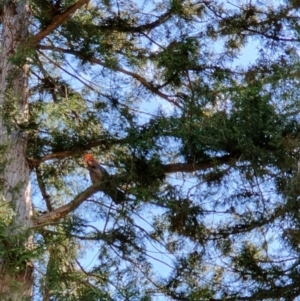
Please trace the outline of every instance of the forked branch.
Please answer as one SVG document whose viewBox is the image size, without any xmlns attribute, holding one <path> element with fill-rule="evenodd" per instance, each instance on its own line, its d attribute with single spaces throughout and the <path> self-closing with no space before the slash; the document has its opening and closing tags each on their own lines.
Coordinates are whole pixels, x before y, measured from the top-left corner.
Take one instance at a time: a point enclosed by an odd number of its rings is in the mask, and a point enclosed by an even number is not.
<svg viewBox="0 0 300 301">
<path fill-rule="evenodd" d="M 34 219 L 33 223 L 35 228 L 40 227 L 51 224 L 58 221 L 59 220 L 75 210 L 76 209 L 85 201 L 90 197 L 103 188 L 103 183 L 99 182 L 89 187 L 85 190 L 79 194 L 71 201 L 67 204 L 56 209 L 52 211 L 42 215 L 37 218 Z"/>
</svg>

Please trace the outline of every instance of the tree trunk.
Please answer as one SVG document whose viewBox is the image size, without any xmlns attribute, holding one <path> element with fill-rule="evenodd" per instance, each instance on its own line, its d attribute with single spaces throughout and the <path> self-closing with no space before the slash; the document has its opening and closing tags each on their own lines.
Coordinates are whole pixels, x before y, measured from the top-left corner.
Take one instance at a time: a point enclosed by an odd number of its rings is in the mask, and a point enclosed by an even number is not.
<svg viewBox="0 0 300 301">
<path fill-rule="evenodd" d="M 0 184 L 1 202 L 5 202 L 15 211 L 14 220 L 7 229 L 9 239 L 3 239 L 0 244 L 5 246 L 8 256 L 4 255 L 0 262 L 0 300 L 30 300 L 32 297 L 32 289 L 33 283 L 31 263 L 14 260 L 14 256 L 20 256 L 22 251 L 29 247 L 30 237 L 25 234 L 31 223 L 32 207 L 30 195 L 30 170 L 26 158 L 26 137 L 18 128 L 18 124 L 28 119 L 28 67 L 26 64 L 25 47 L 19 45 L 25 45 L 25 39 L 27 38 L 30 13 L 27 1 L 6 1 L 1 10 L 2 35 L 0 61 L 0 157 L 1 169 Z M 17 261 L 19 266 L 11 265 Z M 18 239 L 10 239 L 15 235 Z"/>
</svg>

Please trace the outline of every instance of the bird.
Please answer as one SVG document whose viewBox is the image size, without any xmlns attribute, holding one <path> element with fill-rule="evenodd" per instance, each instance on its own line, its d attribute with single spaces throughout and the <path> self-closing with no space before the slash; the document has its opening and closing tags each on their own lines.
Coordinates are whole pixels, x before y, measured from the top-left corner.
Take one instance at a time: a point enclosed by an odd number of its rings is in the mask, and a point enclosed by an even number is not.
<svg viewBox="0 0 300 301">
<path fill-rule="evenodd" d="M 109 176 L 108 172 L 97 162 L 91 154 L 86 154 L 84 157 L 87 167 L 87 168 L 89 171 L 90 177 L 93 184 L 100 182 L 103 178 Z"/>
<path fill-rule="evenodd" d="M 125 195 L 123 191 L 122 191 L 118 188 L 114 186 L 113 185 L 109 180 L 111 177 L 104 167 L 101 166 L 94 158 L 91 154 L 85 154 L 84 157 L 85 162 L 87 166 L 88 171 L 89 169 L 90 178 L 93 184 L 103 181 L 105 181 L 105 185 L 103 187 L 102 191 L 109 196 L 110 196 L 113 201 L 117 204 L 118 204 L 122 203 L 125 199 Z"/>
</svg>

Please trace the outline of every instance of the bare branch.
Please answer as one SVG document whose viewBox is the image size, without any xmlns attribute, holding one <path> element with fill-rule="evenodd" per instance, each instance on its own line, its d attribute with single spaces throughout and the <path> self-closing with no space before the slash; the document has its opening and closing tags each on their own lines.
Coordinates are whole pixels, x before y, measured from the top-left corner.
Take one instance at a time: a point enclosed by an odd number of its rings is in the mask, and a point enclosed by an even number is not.
<svg viewBox="0 0 300 301">
<path fill-rule="evenodd" d="M 72 156 L 76 152 L 72 151 L 60 151 L 62 152 L 53 153 L 45 156 L 39 159 L 35 159 L 28 157 L 27 158 L 28 163 L 29 161 L 30 166 L 37 166 L 43 162 L 55 159 L 61 159 Z"/>
<path fill-rule="evenodd" d="M 40 189 L 42 195 L 45 201 L 47 209 L 49 212 L 53 210 L 51 203 L 50 197 L 47 193 L 46 188 L 46 186 L 43 180 L 40 168 L 38 166 L 34 169 L 36 170 L 37 182 Z"/>
<path fill-rule="evenodd" d="M 33 224 L 34 222 L 34 227 L 40 227 L 51 224 L 59 220 L 75 210 L 76 209 L 85 201 L 94 194 L 99 191 L 103 188 L 103 184 L 104 183 L 100 182 L 89 187 L 85 190 L 76 196 L 72 201 L 67 204 L 43 215 L 39 217 L 34 219 Z"/>
</svg>

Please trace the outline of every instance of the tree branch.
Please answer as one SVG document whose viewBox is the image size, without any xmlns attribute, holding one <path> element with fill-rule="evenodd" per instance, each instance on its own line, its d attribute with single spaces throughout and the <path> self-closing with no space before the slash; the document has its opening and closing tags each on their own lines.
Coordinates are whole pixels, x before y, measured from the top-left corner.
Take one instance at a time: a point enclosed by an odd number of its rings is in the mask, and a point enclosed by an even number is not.
<svg viewBox="0 0 300 301">
<path fill-rule="evenodd" d="M 33 167 L 37 166 L 43 162 L 56 159 L 61 159 L 73 156 L 79 153 L 79 151 L 77 150 L 67 150 L 58 152 L 46 155 L 38 159 L 32 158 L 27 156 L 27 160 L 31 167 Z M 86 151 L 90 150 L 94 147 L 100 147 L 101 150 L 106 151 L 109 149 L 111 144 L 121 143 L 124 141 L 123 139 L 105 138 L 105 140 L 103 139 L 96 140 L 84 145 L 80 151 Z"/>
<path fill-rule="evenodd" d="M 85 190 L 79 194 L 71 201 L 67 204 L 52 211 L 42 215 L 37 218 L 34 219 L 33 223 L 35 228 L 40 227 L 51 224 L 55 222 L 64 217 L 75 210 L 76 209 L 86 200 L 94 194 L 99 191 L 103 189 L 103 184 L 104 183 L 100 182 L 89 187 Z"/>
<path fill-rule="evenodd" d="M 42 195 L 45 201 L 47 209 L 49 212 L 53 210 L 51 203 L 50 197 L 47 193 L 46 188 L 46 186 L 43 180 L 40 168 L 38 165 L 35 169 L 37 178 L 37 182 L 40 189 Z"/>
<path fill-rule="evenodd" d="M 113 188 L 109 186 L 110 181 L 113 177 L 110 176 L 108 181 L 102 181 L 91 186 L 77 196 L 70 202 L 63 206 L 45 214 L 39 217 L 34 220 L 34 227 L 38 227 L 48 225 L 53 223 L 64 217 L 76 209 L 88 198 L 97 192 L 102 191 L 113 199 L 114 197 L 111 190 Z M 163 165 L 163 167 L 166 173 L 177 172 L 192 172 L 196 170 L 201 170 L 209 168 L 221 164 L 229 163 L 233 160 L 229 155 L 218 158 L 212 159 L 208 161 L 198 164 L 186 164 L 182 163 Z M 70 155 L 71 151 L 66 151 L 57 154 L 53 154 L 46 156 L 41 159 L 43 161 L 49 160 L 51 159 Z"/>
<path fill-rule="evenodd" d="M 46 28 L 41 31 L 33 37 L 33 41 L 35 45 L 36 44 L 42 40 L 45 37 L 67 20 L 77 9 L 81 8 L 84 4 L 88 4 L 90 0 L 79 0 L 79 1 L 75 3 L 71 6 L 64 12 L 55 16 L 50 24 L 47 25 Z"/>
<path fill-rule="evenodd" d="M 177 107 L 181 109 L 183 109 L 183 107 L 177 102 L 169 96 L 161 91 L 151 83 L 147 81 L 144 77 L 140 76 L 140 75 L 120 67 L 114 67 L 113 69 L 129 76 L 130 76 L 138 81 L 146 88 L 153 93 L 157 95 L 171 103 Z M 71 54 L 78 57 L 79 58 L 84 59 L 92 63 L 100 65 L 106 68 L 112 69 L 111 68 L 107 63 L 106 63 L 96 58 L 85 58 L 81 53 L 74 50 L 57 47 L 43 45 L 39 45 L 38 48 L 44 50 L 53 50 L 69 54 Z"/>
<path fill-rule="evenodd" d="M 163 165 L 163 169 L 165 173 L 186 172 L 193 172 L 199 170 L 203 170 L 216 166 L 223 164 L 226 164 L 235 162 L 236 160 L 235 158 L 229 155 L 227 155 L 220 157 L 216 157 L 200 163 L 175 163 Z"/>
<path fill-rule="evenodd" d="M 43 162 L 55 159 L 62 159 L 74 155 L 75 151 L 70 151 L 66 150 L 68 151 L 63 151 L 55 153 L 50 154 L 42 157 L 39 159 L 37 159 L 31 158 L 27 156 L 27 161 L 28 161 L 30 166 L 32 167 L 37 166 Z"/>
<path fill-rule="evenodd" d="M 228 164 L 233 163 L 237 160 L 233 156 L 227 155 L 220 157 L 216 157 L 200 163 L 174 163 L 161 165 L 165 173 L 188 172 L 193 172 L 199 170 L 204 170 L 216 166 L 223 164 Z M 40 158 L 41 159 L 35 159 L 28 157 L 27 158 L 31 166 L 37 166 L 43 162 L 55 159 L 61 159 L 72 156 L 77 152 L 75 151 L 66 150 L 65 151 L 49 154 Z M 101 142 L 92 142 L 84 149 L 89 151 L 92 147 L 99 146 Z"/>
<path fill-rule="evenodd" d="M 103 31 L 104 30 L 124 32 L 133 33 L 138 33 L 144 31 L 149 31 L 160 25 L 164 23 L 171 18 L 173 14 L 171 11 L 166 12 L 160 16 L 159 16 L 157 20 L 150 23 L 148 23 L 136 26 L 124 26 L 124 24 L 120 25 L 100 25 L 96 26 L 96 28 Z"/>
</svg>

